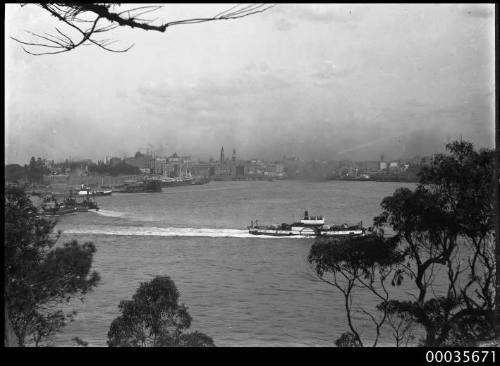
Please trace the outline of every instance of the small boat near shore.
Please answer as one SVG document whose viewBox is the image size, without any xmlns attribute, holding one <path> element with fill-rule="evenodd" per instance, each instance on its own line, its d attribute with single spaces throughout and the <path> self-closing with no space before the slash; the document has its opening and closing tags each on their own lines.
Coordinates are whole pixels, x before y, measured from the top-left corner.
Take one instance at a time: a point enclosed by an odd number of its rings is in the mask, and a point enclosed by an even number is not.
<svg viewBox="0 0 500 366">
<path fill-rule="evenodd" d="M 75 214 L 78 212 L 87 212 L 91 210 L 99 211 L 99 207 L 91 195 L 83 196 L 78 196 L 71 193 L 62 201 L 58 201 L 55 195 L 49 195 L 45 197 L 41 205 L 41 212 L 42 216 L 51 217 L 57 217 L 69 214 Z"/>
<path fill-rule="evenodd" d="M 74 214 L 77 212 L 77 208 L 73 206 L 74 207 L 68 207 L 63 204 L 60 204 L 56 202 L 44 202 L 41 207 L 41 215 L 45 217 L 58 217 L 63 215 Z"/>
<path fill-rule="evenodd" d="M 252 222 L 248 229 L 250 234 L 257 235 L 282 236 L 309 237 L 337 237 L 337 238 L 366 235 L 367 229 L 362 226 L 362 222 L 355 225 L 342 224 L 344 225 L 326 225 L 323 216 L 309 216 L 308 211 L 305 211 L 303 219 L 298 222 L 290 224 L 283 223 L 278 225 L 270 225 L 262 226 L 258 225 L 258 221 Z"/>
</svg>

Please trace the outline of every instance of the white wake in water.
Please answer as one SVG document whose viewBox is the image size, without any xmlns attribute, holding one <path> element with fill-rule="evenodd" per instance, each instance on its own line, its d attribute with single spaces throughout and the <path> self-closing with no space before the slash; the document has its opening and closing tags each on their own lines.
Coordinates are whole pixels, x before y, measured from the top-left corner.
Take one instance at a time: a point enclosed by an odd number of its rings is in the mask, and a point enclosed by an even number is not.
<svg viewBox="0 0 500 366">
<path fill-rule="evenodd" d="M 98 211 L 91 211 L 96 213 L 99 215 L 109 217 L 121 217 L 125 215 L 125 213 L 121 212 L 114 211 L 108 210 L 99 209 Z"/>
<path fill-rule="evenodd" d="M 291 238 L 289 237 L 283 237 L 259 235 L 252 235 L 247 230 L 235 229 L 192 228 L 179 228 L 171 227 L 167 228 L 151 227 L 108 227 L 104 228 L 75 228 L 64 230 L 64 233 L 69 234 L 84 234 L 107 235 L 140 236 L 180 237 L 199 237 L 228 238 L 271 238 L 275 239 L 280 238 Z"/>
</svg>

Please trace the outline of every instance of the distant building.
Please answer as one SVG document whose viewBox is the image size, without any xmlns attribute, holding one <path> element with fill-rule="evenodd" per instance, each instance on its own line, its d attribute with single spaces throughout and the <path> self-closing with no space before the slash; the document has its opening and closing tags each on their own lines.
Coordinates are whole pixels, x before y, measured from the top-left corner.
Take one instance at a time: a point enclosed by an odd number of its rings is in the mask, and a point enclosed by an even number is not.
<svg viewBox="0 0 500 366">
<path fill-rule="evenodd" d="M 385 170 L 386 170 L 388 166 L 386 162 L 385 161 L 383 153 L 380 157 L 379 164 L 379 169 L 380 171 Z"/>
<path fill-rule="evenodd" d="M 215 179 L 218 180 L 227 180 L 231 179 L 233 175 L 230 167 L 222 166 L 223 167 L 219 166 L 215 168 Z"/>
<path fill-rule="evenodd" d="M 266 171 L 267 171 L 267 166 L 261 161 L 256 159 L 252 159 L 247 166 L 247 175 L 254 178 L 259 176 L 263 176 Z"/>
<path fill-rule="evenodd" d="M 244 165 L 239 165 L 235 166 L 235 176 L 238 178 L 243 177 L 247 174 L 245 174 L 245 170 L 246 170 Z"/>
<path fill-rule="evenodd" d="M 366 162 L 362 162 L 361 169 L 363 171 L 369 173 L 378 172 L 376 171 L 380 170 L 380 165 L 378 161 L 364 161 Z"/>
<path fill-rule="evenodd" d="M 222 167 L 224 165 L 225 161 L 224 151 L 224 147 L 222 146 L 220 154 L 220 166 Z"/>
<path fill-rule="evenodd" d="M 149 167 L 150 173 L 161 175 L 164 175 L 167 169 L 167 159 L 165 158 L 154 158 L 149 161 Z"/>
<path fill-rule="evenodd" d="M 193 177 L 200 177 L 207 178 L 215 176 L 215 171 L 216 165 L 213 161 L 209 163 L 203 162 L 198 162 L 197 164 L 193 164 L 191 167 L 191 173 Z"/>
<path fill-rule="evenodd" d="M 217 165 L 214 168 L 214 169 L 210 171 L 214 173 L 213 178 L 216 180 L 228 180 L 232 179 L 233 176 L 232 165 L 230 161 L 226 161 L 224 152 L 224 148 L 222 145 L 220 153 L 220 158 Z"/>
<path fill-rule="evenodd" d="M 180 156 L 176 153 L 166 159 L 166 164 L 164 167 L 163 175 L 171 177 L 177 177 L 185 175 L 191 174 L 192 161 L 190 156 Z"/>
<path fill-rule="evenodd" d="M 143 154 L 139 152 L 137 152 L 134 157 L 125 158 L 124 161 L 126 164 L 137 167 L 140 169 L 143 168 L 150 168 L 150 162 L 153 157 L 151 155 Z M 114 158 L 110 159 L 113 160 Z"/>
<path fill-rule="evenodd" d="M 389 169 L 398 169 L 399 167 L 399 162 L 397 161 L 392 161 L 394 162 L 390 162 L 389 167 Z"/>
<path fill-rule="evenodd" d="M 112 157 L 107 161 L 109 161 L 109 165 L 112 167 L 113 167 L 121 163 L 122 161 L 122 159 L 118 157 Z"/>
</svg>

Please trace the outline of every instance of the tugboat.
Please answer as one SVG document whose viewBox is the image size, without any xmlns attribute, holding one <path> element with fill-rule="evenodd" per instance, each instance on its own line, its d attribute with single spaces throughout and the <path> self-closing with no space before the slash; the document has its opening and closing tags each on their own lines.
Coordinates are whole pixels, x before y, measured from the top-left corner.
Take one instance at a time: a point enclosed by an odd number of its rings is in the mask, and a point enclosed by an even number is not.
<svg viewBox="0 0 500 366">
<path fill-rule="evenodd" d="M 298 222 L 290 224 L 283 223 L 278 225 L 259 226 L 257 220 L 248 227 L 250 234 L 257 235 L 282 236 L 315 237 L 339 237 L 362 236 L 366 234 L 366 229 L 362 226 L 362 222 L 356 225 L 349 225 L 345 224 L 341 225 L 326 225 L 323 216 L 309 216 L 308 211 L 306 210 L 303 218 Z"/>
</svg>

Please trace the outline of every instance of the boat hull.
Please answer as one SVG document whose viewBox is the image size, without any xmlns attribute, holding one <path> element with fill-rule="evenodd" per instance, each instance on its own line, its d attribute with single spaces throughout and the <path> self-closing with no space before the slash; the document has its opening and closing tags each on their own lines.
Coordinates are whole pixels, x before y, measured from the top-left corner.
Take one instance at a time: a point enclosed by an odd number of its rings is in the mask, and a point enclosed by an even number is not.
<svg viewBox="0 0 500 366">
<path fill-rule="evenodd" d="M 95 194 L 97 196 L 107 196 L 112 195 L 113 192 L 110 190 L 108 191 L 96 191 Z"/>
<path fill-rule="evenodd" d="M 162 186 L 160 181 L 149 181 L 145 183 L 141 182 L 135 183 L 122 186 L 118 186 L 113 189 L 113 192 L 118 193 L 147 193 L 162 192 Z"/>
<path fill-rule="evenodd" d="M 249 233 L 253 235 L 271 236 L 300 237 L 306 237 L 310 238 L 321 237 L 336 237 L 340 238 L 345 237 L 360 236 L 365 235 L 365 230 L 353 230 L 331 231 L 317 231 L 309 228 L 305 228 L 301 230 L 283 230 L 277 229 L 255 228 L 249 228 Z"/>
<path fill-rule="evenodd" d="M 166 181 L 162 181 L 161 186 L 163 187 L 167 187 L 182 186 L 193 185 L 193 181 L 192 179 L 190 180 L 178 180 Z"/>
<path fill-rule="evenodd" d="M 341 238 L 346 237 L 361 236 L 365 235 L 366 231 L 361 222 L 357 225 L 352 225 L 350 226 L 346 224 L 340 225 L 326 225 L 323 216 L 310 216 L 307 210 L 305 210 L 303 219 L 298 222 L 290 224 L 283 223 L 279 225 L 258 225 L 257 222 L 251 222 L 251 226 L 248 226 L 249 233 L 255 235 L 282 236 L 313 237 L 332 237 Z"/>
</svg>

